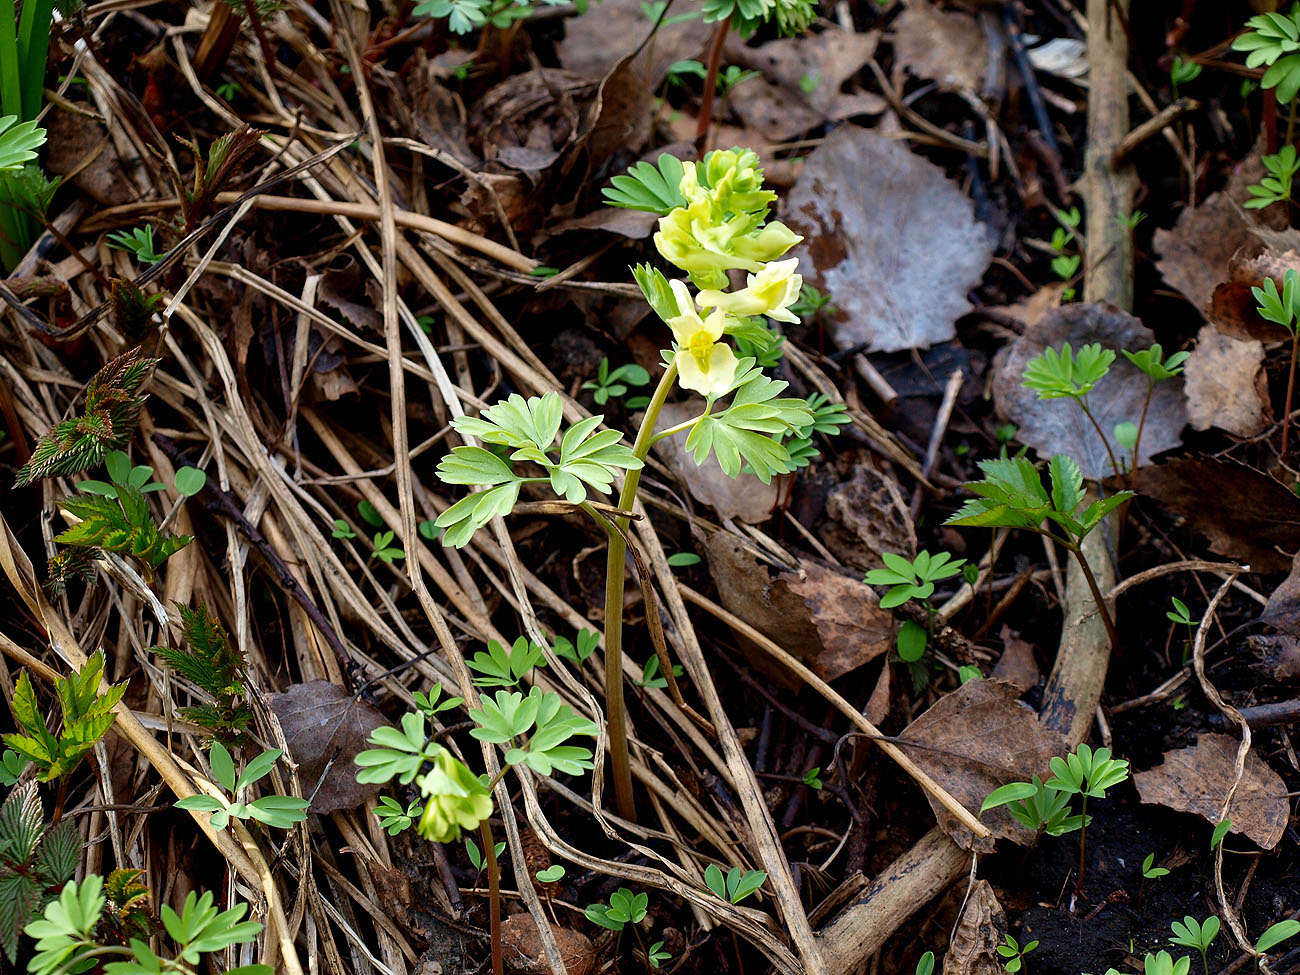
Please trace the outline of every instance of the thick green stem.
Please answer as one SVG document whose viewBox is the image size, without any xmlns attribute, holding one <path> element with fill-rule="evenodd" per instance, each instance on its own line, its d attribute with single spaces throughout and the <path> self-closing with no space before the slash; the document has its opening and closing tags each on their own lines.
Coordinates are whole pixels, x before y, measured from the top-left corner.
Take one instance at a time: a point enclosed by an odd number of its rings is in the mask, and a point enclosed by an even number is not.
<svg viewBox="0 0 1300 975">
<path fill-rule="evenodd" d="M 489 820 L 485 818 L 480 823 L 480 833 L 483 844 L 489 879 L 491 953 L 493 975 L 504 975 L 504 969 L 501 933 L 501 916 L 500 873 L 495 850 L 495 846 Z"/>
<path fill-rule="evenodd" d="M 616 531 L 609 533 L 605 603 L 605 678 L 606 706 L 616 802 L 620 816 L 629 821 L 636 820 L 628 747 L 623 690 L 622 630 L 626 545 L 622 534 Z M 675 361 L 662 376 L 646 410 L 632 450 L 639 459 L 645 461 L 653 442 L 656 420 L 677 378 L 678 371 Z M 635 504 L 641 470 L 629 470 L 625 477 L 618 504 L 619 509 L 627 511 Z M 630 523 L 627 517 L 616 519 L 617 528 L 626 533 Z"/>
</svg>

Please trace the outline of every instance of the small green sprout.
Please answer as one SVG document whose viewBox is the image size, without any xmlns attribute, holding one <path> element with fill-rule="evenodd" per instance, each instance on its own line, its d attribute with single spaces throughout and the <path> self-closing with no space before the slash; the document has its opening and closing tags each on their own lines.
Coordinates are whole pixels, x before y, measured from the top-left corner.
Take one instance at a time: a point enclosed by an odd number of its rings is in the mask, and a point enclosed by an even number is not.
<svg viewBox="0 0 1300 975">
<path fill-rule="evenodd" d="M 1171 87 L 1174 98 L 1179 98 L 1179 87 L 1192 81 L 1199 77 L 1203 70 L 1202 65 L 1193 61 L 1184 60 L 1181 56 L 1175 55 L 1171 63 L 1170 72 Z"/>
<path fill-rule="evenodd" d="M 623 397 L 628 391 L 629 386 L 641 387 L 650 383 L 650 374 L 641 366 L 632 362 L 610 370 L 608 358 L 603 357 L 599 365 L 596 380 L 583 383 L 582 388 L 594 391 L 593 398 L 598 405 L 604 405 L 609 399 Z"/>
<path fill-rule="evenodd" d="M 1225 818 L 1215 826 L 1211 836 L 1210 847 L 1212 851 L 1217 849 L 1232 826 L 1232 822 L 1229 818 Z"/>
<path fill-rule="evenodd" d="M 389 530 L 376 533 L 374 537 L 372 557 L 378 559 L 386 565 L 390 565 L 396 560 L 405 558 L 404 550 L 392 544 L 395 536 L 394 531 Z"/>
<path fill-rule="evenodd" d="M 1221 923 L 1217 916 L 1212 915 L 1200 923 L 1192 915 L 1187 915 L 1181 922 L 1175 921 L 1170 924 L 1174 935 L 1170 940 L 1172 944 L 1195 949 L 1201 954 L 1205 975 L 1209 975 L 1207 952 L 1209 947 L 1220 931 Z"/>
<path fill-rule="evenodd" d="M 928 551 L 923 550 L 911 561 L 896 553 L 882 553 L 885 567 L 868 571 L 863 579 L 867 584 L 891 587 L 880 600 L 881 608 L 891 609 L 913 599 L 918 600 L 926 611 L 926 627 L 907 619 L 901 623 L 897 637 L 897 647 L 900 658 L 910 664 L 918 663 L 923 657 L 928 640 L 933 632 L 934 607 L 930 601 L 935 589 L 935 583 L 958 575 L 967 560 L 954 558 L 947 552 L 939 552 L 932 556 Z"/>
<path fill-rule="evenodd" d="M 648 904 L 648 895 L 644 893 L 635 894 L 629 889 L 621 887 L 610 896 L 609 904 L 595 903 L 588 906 L 585 911 L 585 916 L 593 923 L 612 931 L 621 932 L 626 924 L 639 924 L 646 916 Z"/>
<path fill-rule="evenodd" d="M 372 527 L 377 528 L 383 528 L 385 524 L 383 517 L 375 506 L 367 500 L 362 500 L 357 503 L 357 511 L 362 520 Z"/>
<path fill-rule="evenodd" d="M 803 784 L 815 790 L 820 791 L 823 787 L 823 782 L 820 777 L 821 767 L 814 767 L 803 774 L 802 780 Z"/>
<path fill-rule="evenodd" d="M 333 538 L 343 540 L 349 540 L 357 537 L 355 533 L 344 519 L 339 518 L 333 520 L 333 529 L 331 533 Z"/>
<path fill-rule="evenodd" d="M 1036 940 L 1030 941 L 1021 946 L 1013 936 L 1006 934 L 1003 943 L 997 946 L 997 953 L 1007 960 L 1004 965 L 1005 969 L 1011 975 L 1026 970 L 1024 964 L 1025 956 L 1037 948 L 1039 942 Z"/>
<path fill-rule="evenodd" d="M 238 801 L 239 794 L 269 774 L 282 753 L 279 749 L 266 750 L 249 762 L 243 771 L 237 777 L 233 758 L 223 744 L 214 741 L 208 758 L 216 782 L 231 795 L 231 799 L 204 794 L 194 794 L 178 800 L 175 804 L 180 809 L 211 812 L 210 823 L 213 829 L 222 830 L 233 820 L 254 819 L 273 827 L 286 829 L 306 820 L 307 800 L 292 796 L 270 795 L 248 802 Z"/>
<path fill-rule="evenodd" d="M 1254 947 L 1257 954 L 1263 954 L 1280 943 L 1291 938 L 1300 933 L 1300 921 L 1292 919 L 1286 919 L 1270 926 L 1261 936 Z"/>
<path fill-rule="evenodd" d="M 1155 880 L 1167 875 L 1171 872 L 1168 868 L 1153 866 L 1155 853 L 1149 853 L 1144 859 L 1141 869 L 1142 875 L 1145 879 Z"/>
<path fill-rule="evenodd" d="M 933 975 L 936 959 L 933 951 L 926 950 L 921 956 L 917 963 L 915 970 L 915 975 Z"/>
<path fill-rule="evenodd" d="M 647 958 L 652 969 L 656 970 L 660 967 L 661 963 L 672 958 L 672 954 L 662 949 L 664 942 L 661 940 L 651 944 L 647 953 Z"/>
<path fill-rule="evenodd" d="M 1268 173 L 1258 184 L 1248 185 L 1247 191 L 1251 198 L 1242 204 L 1245 209 L 1261 209 L 1276 203 L 1291 203 L 1294 177 L 1300 170 L 1300 159 L 1293 144 L 1285 144 L 1276 154 L 1262 156 L 1261 161 Z"/>
<path fill-rule="evenodd" d="M 465 836 L 464 842 L 468 859 L 477 871 L 481 873 L 485 868 L 487 864 L 482 852 L 473 839 Z M 494 846 L 494 856 L 499 859 L 506 847 L 506 842 L 496 842 Z"/>
<path fill-rule="evenodd" d="M 553 649 L 555 654 L 559 657 L 569 660 L 577 666 L 581 666 L 585 661 L 599 646 L 601 637 L 597 632 L 590 630 L 583 630 L 577 636 L 577 645 L 563 637 L 556 637 Z"/>
<path fill-rule="evenodd" d="M 158 252 L 156 248 L 153 226 L 147 224 L 143 226 L 114 232 L 108 235 L 109 248 L 130 253 L 142 264 L 154 265 L 162 261 L 167 255 L 168 251 Z"/>
<path fill-rule="evenodd" d="M 486 653 L 479 651 L 467 663 L 468 667 L 484 676 L 474 678 L 473 684 L 480 687 L 516 687 L 535 666 L 545 666 L 544 649 L 521 635 L 508 650 L 496 640 L 489 640 Z"/>
<path fill-rule="evenodd" d="M 643 669 L 642 677 L 639 683 L 643 687 L 657 689 L 667 688 L 668 684 L 667 678 L 661 675 L 661 666 L 657 656 L 652 656 L 647 661 Z M 684 672 L 681 665 L 672 665 L 672 674 L 674 678 L 681 677 Z"/>
<path fill-rule="evenodd" d="M 236 82 L 226 82 L 217 86 L 214 90 L 217 97 L 227 102 L 233 102 L 236 97 L 242 92 L 242 86 Z"/>
<path fill-rule="evenodd" d="M 452 697 L 440 702 L 439 699 L 442 692 L 441 682 L 435 682 L 427 694 L 423 692 L 414 692 L 412 696 L 418 709 L 431 719 L 437 714 L 458 707 L 463 704 L 463 697 Z"/>
<path fill-rule="evenodd" d="M 418 534 L 428 541 L 434 541 L 438 539 L 441 530 L 436 525 L 435 521 L 431 519 L 427 519 L 419 522 L 417 528 Z"/>
<path fill-rule="evenodd" d="M 760 889 L 767 879 L 766 872 L 759 870 L 742 871 L 737 867 L 733 867 L 724 875 L 721 869 L 715 864 L 710 864 L 705 871 L 705 883 L 709 890 L 719 897 L 733 904 L 739 903 Z"/>
<path fill-rule="evenodd" d="M 380 821 L 380 826 L 387 831 L 390 836 L 395 836 L 411 827 L 412 823 L 419 818 L 423 805 L 417 800 L 404 807 L 396 800 L 387 796 L 380 796 L 379 805 L 373 808 L 372 812 Z"/>
<path fill-rule="evenodd" d="M 1149 953 L 1144 956 L 1144 975 L 1188 975 L 1191 959 L 1187 956 L 1174 960 L 1167 951 L 1162 950 L 1154 954 Z"/>
<path fill-rule="evenodd" d="M 678 552 L 667 557 L 667 563 L 670 567 L 679 568 L 689 567 L 700 564 L 702 560 L 698 554 L 687 552 Z"/>
<path fill-rule="evenodd" d="M 1034 776 L 1031 783 L 1013 782 L 994 790 L 982 804 L 980 813 L 1005 805 L 1009 814 L 1018 822 L 1030 829 L 1053 836 L 1059 836 L 1081 829 L 1085 823 L 1085 816 L 1071 814 L 1068 794 L 1057 789 L 1045 786 L 1038 776 Z"/>
<path fill-rule="evenodd" d="M 1081 814 L 1079 884 L 1081 885 L 1084 872 L 1087 817 L 1086 811 L 1088 798 L 1104 798 L 1107 790 L 1127 780 L 1129 776 L 1129 763 L 1125 760 L 1112 759 L 1110 749 L 1102 747 L 1093 751 L 1087 744 L 1081 743 L 1074 752 L 1063 758 L 1054 756 L 1049 763 L 1054 775 L 1044 785 L 1070 795 L 1079 795 L 1082 800 Z"/>
<path fill-rule="evenodd" d="M 562 865 L 558 864 L 554 864 L 535 873 L 537 880 L 543 883 L 553 883 L 557 882 L 565 876 L 566 868 Z"/>
</svg>

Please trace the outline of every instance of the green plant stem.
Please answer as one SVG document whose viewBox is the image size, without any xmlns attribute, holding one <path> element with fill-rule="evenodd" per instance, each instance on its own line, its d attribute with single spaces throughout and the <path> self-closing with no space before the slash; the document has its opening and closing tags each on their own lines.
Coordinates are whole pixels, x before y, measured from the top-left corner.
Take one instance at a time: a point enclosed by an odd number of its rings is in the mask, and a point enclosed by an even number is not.
<svg viewBox="0 0 1300 975">
<path fill-rule="evenodd" d="M 1282 443 L 1281 450 L 1281 460 L 1285 465 L 1286 459 L 1290 419 L 1295 381 L 1297 358 L 1297 349 L 1300 344 L 1300 324 L 1293 323 L 1293 337 L 1290 360 L 1288 384 L 1284 410 Z"/>
<path fill-rule="evenodd" d="M 620 517 L 614 522 L 618 530 L 609 532 L 605 602 L 605 680 L 606 706 L 616 801 L 620 816 L 631 822 L 636 821 L 628 747 L 623 689 L 623 609 L 626 544 L 623 534 L 631 524 L 627 517 Z M 654 440 L 655 422 L 677 378 L 678 372 L 675 360 L 664 373 L 647 406 L 633 448 L 638 459 L 645 461 Z M 635 502 L 639 486 L 640 470 L 630 470 L 626 473 L 618 504 L 619 510 L 630 511 Z"/>
<path fill-rule="evenodd" d="M 501 931 L 500 873 L 495 850 L 495 846 L 489 820 L 485 818 L 480 823 L 480 833 L 483 844 L 488 871 L 489 885 L 491 954 L 493 975 L 504 975 L 504 970 Z"/>
<path fill-rule="evenodd" d="M 1076 400 L 1084 414 L 1091 423 L 1101 439 L 1115 474 L 1118 477 L 1122 475 L 1122 471 L 1112 450 L 1109 440 L 1087 405 L 1086 398 L 1081 396 Z"/>
<path fill-rule="evenodd" d="M 709 150 L 708 139 L 711 127 L 714 99 L 725 41 L 731 25 L 730 17 L 719 23 L 711 43 L 700 106 L 700 111 L 697 121 L 696 145 L 701 159 Z"/>
<path fill-rule="evenodd" d="M 1130 473 L 1130 487 L 1135 490 L 1137 486 L 1137 471 L 1139 463 L 1139 455 L 1141 441 L 1147 416 L 1155 385 L 1154 381 L 1148 378 L 1146 394 L 1134 442 L 1132 466 Z"/>
<path fill-rule="evenodd" d="M 1118 634 L 1112 617 L 1097 584 L 1095 577 L 1079 544 L 1058 539 L 1067 549 L 1073 553 L 1083 573 L 1092 596 L 1101 616 L 1110 641 L 1112 650 L 1118 653 L 1119 649 Z"/>
</svg>

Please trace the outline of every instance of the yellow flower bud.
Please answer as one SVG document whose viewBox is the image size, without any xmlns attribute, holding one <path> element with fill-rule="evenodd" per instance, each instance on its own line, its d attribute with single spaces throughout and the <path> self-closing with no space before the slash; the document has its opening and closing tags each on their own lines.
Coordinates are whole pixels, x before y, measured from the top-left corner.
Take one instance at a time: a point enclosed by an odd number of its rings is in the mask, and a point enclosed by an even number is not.
<svg viewBox="0 0 1300 975">
<path fill-rule="evenodd" d="M 420 780 L 421 791 L 427 798 L 426 806 L 418 825 L 420 835 L 434 842 L 449 842 L 459 838 L 462 829 L 474 829 L 492 813 L 493 803 L 486 789 L 467 767 L 444 748 L 434 762 L 434 768 Z"/>
</svg>

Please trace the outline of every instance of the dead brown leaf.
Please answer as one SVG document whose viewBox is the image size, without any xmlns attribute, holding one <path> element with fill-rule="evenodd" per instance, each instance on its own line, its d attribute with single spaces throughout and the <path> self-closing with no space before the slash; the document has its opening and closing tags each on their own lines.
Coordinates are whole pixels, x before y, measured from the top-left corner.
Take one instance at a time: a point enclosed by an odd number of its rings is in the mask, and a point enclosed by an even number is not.
<svg viewBox="0 0 1300 975">
<path fill-rule="evenodd" d="M 965 294 L 980 281 L 992 255 L 987 230 L 974 219 L 972 203 L 942 171 L 893 139 L 847 124 L 838 129 L 807 158 L 804 169 L 787 200 L 788 223 L 807 238 L 794 253 L 804 259 L 805 273 L 817 287 L 831 294 L 838 312 L 830 325 L 841 347 L 865 343 L 869 351 L 895 351 L 924 347 L 953 338 L 955 320 L 972 308 Z M 936 286 L 935 268 L 942 268 L 941 286 Z"/>
<path fill-rule="evenodd" d="M 1202 733 L 1195 746 L 1166 752 L 1162 764 L 1133 776 L 1142 802 L 1198 815 L 1212 824 L 1219 822 L 1221 807 L 1233 780 L 1239 740 L 1229 735 Z M 1280 777 L 1252 751 L 1247 754 L 1244 773 L 1228 812 L 1231 832 L 1244 835 L 1264 849 L 1273 849 L 1284 835 L 1290 811 L 1286 785 Z"/>
<path fill-rule="evenodd" d="M 1003 909 L 988 881 L 980 879 L 972 886 L 943 965 L 943 975 L 1004 975 L 1005 970 L 996 949 L 1006 932 L 1006 917 Z"/>
<path fill-rule="evenodd" d="M 1196 346 L 1185 364 L 1185 389 L 1189 422 L 1195 429 L 1205 430 L 1213 426 L 1240 437 L 1251 437 L 1263 431 L 1273 420 L 1268 394 L 1263 343 L 1255 340 L 1242 341 L 1224 334 L 1210 324 L 1201 328 Z"/>
<path fill-rule="evenodd" d="M 723 605 L 799 659 L 823 679 L 832 680 L 890 651 L 894 644 L 893 614 L 880 608 L 875 593 L 863 583 L 807 560 L 802 563 L 802 573 L 773 573 L 731 534 L 717 532 L 708 539 L 704 550 Z M 741 641 L 750 662 L 767 676 L 787 687 L 797 686 L 798 680 L 766 653 Z"/>
<path fill-rule="evenodd" d="M 988 57 L 988 47 L 984 32 L 972 14 L 958 9 L 940 10 L 927 0 L 913 0 L 892 23 L 895 60 L 895 87 L 901 87 L 903 69 L 915 77 L 936 82 L 941 89 L 979 91 L 983 86 Z"/>
<path fill-rule="evenodd" d="M 1020 692 L 1013 684 L 993 679 L 971 680 L 948 694 L 908 726 L 901 737 L 922 747 L 907 747 L 908 754 L 948 792 L 970 810 L 977 811 L 992 790 L 1013 781 L 1029 781 L 1033 775 L 1046 775 L 1051 758 L 1068 750 L 1064 736 L 1040 724 L 1036 712 L 1017 700 Z M 1032 842 L 1036 834 L 1015 822 L 1003 808 L 988 812 L 983 819 L 995 835 L 1024 845 Z M 936 801 L 930 800 L 941 827 L 963 849 L 972 849 L 975 837 Z"/>
<path fill-rule="evenodd" d="M 1300 548 L 1300 498 L 1272 477 L 1245 465 L 1208 459 L 1172 461 L 1140 470 L 1139 493 L 1155 498 L 1185 520 L 1189 528 L 1208 537 L 1211 552 L 1248 563 L 1255 572 L 1279 572 L 1291 569 L 1291 554 Z"/>
<path fill-rule="evenodd" d="M 315 790 L 310 810 L 318 815 L 353 808 L 376 797 L 383 787 L 376 784 L 361 784 L 356 781 L 354 757 L 368 746 L 367 740 L 372 730 L 390 724 L 379 711 L 367 703 L 356 699 L 338 686 L 325 679 L 291 685 L 286 692 L 271 695 L 271 705 L 282 728 L 306 795 Z"/>
<path fill-rule="evenodd" d="M 1293 561 L 1290 573 L 1270 596 L 1260 619 L 1278 631 L 1293 636 L 1300 636 L 1300 553 Z"/>
<path fill-rule="evenodd" d="M 1240 207 L 1249 197 L 1246 188 L 1266 174 L 1257 154 L 1253 154 L 1236 167 L 1223 190 L 1210 195 L 1201 205 L 1183 212 L 1172 230 L 1156 229 L 1154 236 L 1154 248 L 1158 254 L 1157 267 L 1168 283 L 1182 294 L 1204 315 L 1209 306 L 1215 287 L 1229 278 L 1229 263 L 1239 249 L 1252 244 L 1254 239 L 1248 221 Z"/>
<path fill-rule="evenodd" d="M 1237 339 L 1276 342 L 1289 338 L 1289 332 L 1281 325 L 1266 320 L 1259 314 L 1258 305 L 1253 293 L 1254 288 L 1262 287 L 1266 278 L 1272 278 L 1281 289 L 1287 269 L 1300 269 L 1300 256 L 1292 249 L 1276 250 L 1254 239 L 1238 249 L 1228 262 L 1228 280 L 1215 287 L 1207 314 L 1211 323 L 1223 333 Z M 1268 232 L 1260 228 L 1255 228 L 1255 237 Z"/>
<path fill-rule="evenodd" d="M 104 126 L 96 119 L 83 117 L 66 110 L 56 109 L 48 114 L 45 121 L 47 144 L 45 154 L 50 174 L 65 176 L 73 172 L 72 183 L 93 200 L 107 207 L 130 203 L 137 195 L 125 173 L 126 168 Z"/>
<path fill-rule="evenodd" d="M 916 551 L 915 526 L 900 488 L 894 478 L 868 464 L 854 466 L 851 478 L 830 490 L 826 500 L 826 520 L 822 527 L 821 538 L 831 552 L 843 563 L 862 572 L 883 566 L 882 553 L 898 553 L 912 559 Z"/>
<path fill-rule="evenodd" d="M 751 77 L 737 86 L 728 94 L 726 102 L 738 115 L 745 127 L 752 129 L 769 141 L 777 143 L 797 139 L 823 123 L 824 116 L 810 107 L 803 98 L 786 88 L 772 83 L 761 77 Z"/>
<path fill-rule="evenodd" d="M 994 678 L 1004 680 L 1010 683 L 1023 693 L 1038 685 L 1041 674 L 1034 653 L 1034 646 L 1004 625 L 1000 634 L 1003 641 L 1004 651 L 990 674 Z"/>
<path fill-rule="evenodd" d="M 546 957 L 534 918 L 526 913 L 512 914 L 502 924 L 501 933 L 504 958 L 507 969 L 520 975 L 549 975 L 552 969 Z M 588 975 L 594 969 L 596 959 L 593 945 L 585 935 L 568 928 L 551 925 L 565 968 L 573 975 Z"/>
<path fill-rule="evenodd" d="M 825 121 L 839 120 L 853 114 L 873 114 L 883 111 L 887 103 L 872 93 L 845 93 L 842 89 L 871 59 L 878 45 L 879 33 L 874 31 L 858 33 L 832 27 L 817 33 L 807 33 L 797 37 L 776 39 L 752 48 L 733 35 L 728 39 L 725 54 L 729 62 L 761 72 L 765 77 L 793 95 L 797 95 Z M 872 95 L 867 100 L 860 98 L 862 94 Z M 805 94 L 804 88 L 810 85 L 812 89 Z"/>
<path fill-rule="evenodd" d="M 655 24 L 644 15 L 641 0 L 603 0 L 583 14 L 565 21 L 565 37 L 557 44 L 557 55 L 562 66 L 568 71 L 593 79 L 605 77 L 620 59 L 637 49 L 653 30 Z M 663 82 L 669 67 L 676 61 L 701 57 L 708 43 L 709 32 L 698 19 L 670 23 L 672 16 L 681 10 L 669 10 L 665 20 L 630 65 L 649 90 L 657 90 Z"/>
<path fill-rule="evenodd" d="M 1017 438 L 1046 457 L 1061 453 L 1076 458 L 1085 479 L 1101 479 L 1114 474 L 1104 442 L 1074 401 L 1067 399 L 1040 400 L 1036 393 L 1020 384 L 1026 363 L 1048 347 L 1059 349 L 1068 341 L 1075 350 L 1095 341 L 1107 348 L 1137 351 L 1151 345 L 1155 337 L 1138 319 L 1107 303 L 1075 303 L 1048 312 L 1040 322 L 997 354 L 993 384 L 994 401 L 1000 413 L 1018 426 Z M 1147 387 L 1145 376 L 1122 356 L 1118 355 L 1109 372 L 1088 395 L 1089 407 L 1109 440 L 1116 424 L 1126 421 L 1137 422 L 1142 413 Z M 1159 383 L 1152 397 L 1140 447 L 1139 465 L 1146 466 L 1155 454 L 1179 446 L 1186 416 L 1181 377 Z"/>
</svg>

